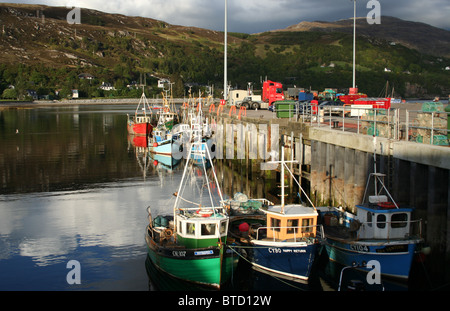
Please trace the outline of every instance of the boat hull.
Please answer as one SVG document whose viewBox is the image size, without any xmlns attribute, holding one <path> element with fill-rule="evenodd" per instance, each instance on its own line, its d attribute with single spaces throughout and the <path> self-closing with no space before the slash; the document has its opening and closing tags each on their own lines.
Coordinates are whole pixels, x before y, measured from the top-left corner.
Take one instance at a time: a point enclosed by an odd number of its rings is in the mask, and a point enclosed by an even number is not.
<svg viewBox="0 0 450 311">
<path fill-rule="evenodd" d="M 147 236 L 147 246 L 149 258 L 157 268 L 170 275 L 181 280 L 198 284 L 208 287 L 219 289 L 221 285 L 230 279 L 237 266 L 238 258 L 230 249 L 211 248 L 191 249 L 186 249 L 177 247 L 171 248 L 167 248 L 159 246 Z"/>
<path fill-rule="evenodd" d="M 177 152 L 182 152 L 182 146 L 178 142 L 174 142 L 172 139 L 168 139 L 157 143 L 151 143 L 149 146 L 149 150 L 151 153 L 164 155 L 171 156 Z"/>
<path fill-rule="evenodd" d="M 281 277 L 302 283 L 307 283 L 311 272 L 314 261 L 320 245 L 319 243 L 308 244 L 297 246 L 293 245 L 296 243 L 283 243 L 266 244 L 266 245 L 260 243 L 256 244 L 250 249 L 249 253 L 251 264 L 258 270 L 265 272 L 275 273 Z M 281 246 L 278 244 L 288 244 L 285 246 Z"/>
<path fill-rule="evenodd" d="M 153 126 L 149 123 L 134 123 L 136 122 L 129 120 L 127 126 L 128 133 L 132 134 L 133 135 L 145 135 L 147 136 L 151 134 L 153 129 Z"/>
<path fill-rule="evenodd" d="M 349 242 L 327 237 L 326 241 L 324 245 L 329 259 L 345 266 L 351 266 L 360 267 L 366 264 L 371 260 L 375 260 L 379 262 L 380 274 L 388 277 L 406 280 L 408 279 L 414 255 L 416 251 L 419 241 L 394 241 L 390 242 L 386 241 L 359 241 Z M 357 268 L 364 271 L 369 271 L 369 268 Z"/>
</svg>

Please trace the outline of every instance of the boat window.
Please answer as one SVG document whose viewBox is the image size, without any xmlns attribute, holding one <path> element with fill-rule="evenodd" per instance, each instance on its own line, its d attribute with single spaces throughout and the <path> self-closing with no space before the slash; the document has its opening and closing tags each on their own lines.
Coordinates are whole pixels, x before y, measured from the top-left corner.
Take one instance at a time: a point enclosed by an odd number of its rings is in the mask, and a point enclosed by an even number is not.
<svg viewBox="0 0 450 311">
<path fill-rule="evenodd" d="M 405 227 L 407 226 L 408 216 L 406 213 L 396 213 L 398 214 L 393 214 L 391 217 L 391 227 L 394 228 L 400 228 Z"/>
<path fill-rule="evenodd" d="M 208 223 L 206 224 L 201 224 L 201 234 L 204 235 L 215 235 L 216 224 L 214 223 Z"/>
<path fill-rule="evenodd" d="M 369 227 L 372 227 L 372 214 L 371 212 L 367 212 L 367 223 Z"/>
<path fill-rule="evenodd" d="M 186 234 L 189 235 L 195 235 L 195 224 L 193 223 L 188 223 L 190 222 L 186 223 Z"/>
<path fill-rule="evenodd" d="M 180 231 L 181 234 L 184 234 L 185 232 L 185 227 L 184 227 L 182 222 L 180 221 L 178 221 L 178 227 Z"/>
<path fill-rule="evenodd" d="M 220 223 L 220 233 L 221 235 L 226 233 L 227 229 L 227 223 L 228 222 L 224 221 Z"/>
<path fill-rule="evenodd" d="M 271 219 L 271 227 L 273 227 L 275 231 L 280 231 L 280 223 L 281 223 L 280 219 L 272 218 Z"/>
<path fill-rule="evenodd" d="M 377 216 L 377 227 L 381 229 L 385 228 L 386 226 L 386 215 L 382 214 L 381 214 Z"/>
<path fill-rule="evenodd" d="M 304 218 L 306 219 L 302 219 L 302 233 L 303 233 L 311 232 L 312 230 L 312 226 L 311 228 L 312 223 L 312 219 L 310 218 Z"/>
<path fill-rule="evenodd" d="M 289 219 L 287 220 L 287 224 L 288 230 L 287 228 L 287 233 L 296 233 L 298 232 L 299 220 L 297 219 Z"/>
</svg>

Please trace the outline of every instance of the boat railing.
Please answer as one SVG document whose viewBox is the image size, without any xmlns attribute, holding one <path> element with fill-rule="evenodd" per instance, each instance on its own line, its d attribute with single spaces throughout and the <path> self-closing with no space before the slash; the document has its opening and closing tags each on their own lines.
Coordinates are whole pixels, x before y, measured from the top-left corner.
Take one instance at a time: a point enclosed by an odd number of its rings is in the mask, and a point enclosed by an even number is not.
<svg viewBox="0 0 450 311">
<path fill-rule="evenodd" d="M 273 235 L 271 239 L 275 242 L 277 241 L 296 242 L 303 242 L 309 239 L 322 241 L 325 237 L 324 232 L 322 225 L 314 225 L 312 226 L 293 226 L 273 227 L 275 226 L 267 227 L 260 227 L 256 229 L 256 240 L 260 240 L 265 239 L 268 231 L 272 231 Z M 283 229 L 287 230 L 288 235 L 289 234 L 293 236 L 288 240 L 279 238 L 280 234 L 276 234 Z"/>
<path fill-rule="evenodd" d="M 423 234 L 422 229 L 422 218 L 417 220 L 395 221 L 380 221 L 364 222 L 360 223 L 359 230 L 357 230 L 357 235 L 356 239 L 359 240 L 371 238 L 375 238 L 381 234 L 376 232 L 383 230 L 382 235 L 383 239 L 391 240 L 396 240 L 405 238 L 410 239 L 416 238 L 421 239 Z M 398 230 L 404 228 L 406 230 Z"/>
</svg>

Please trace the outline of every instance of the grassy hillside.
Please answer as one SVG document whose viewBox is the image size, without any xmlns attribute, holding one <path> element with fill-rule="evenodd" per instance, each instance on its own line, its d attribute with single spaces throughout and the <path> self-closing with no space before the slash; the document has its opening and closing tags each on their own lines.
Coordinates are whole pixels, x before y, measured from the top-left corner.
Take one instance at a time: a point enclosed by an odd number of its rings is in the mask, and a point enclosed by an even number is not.
<svg viewBox="0 0 450 311">
<path fill-rule="evenodd" d="M 0 23 L 3 27 L 0 37 L 0 93 L 4 98 L 25 97 L 27 89 L 36 89 L 40 95 L 55 94 L 58 90 L 63 98 L 72 90 L 78 88 L 82 97 L 123 96 L 140 96 L 140 90 L 126 88 L 128 84 L 146 77 L 148 97 L 160 94 L 161 90 L 156 87 L 157 77 L 169 78 L 174 84 L 175 96 L 183 96 L 186 91 L 185 83 L 190 83 L 196 92 L 198 85 L 214 85 L 218 97 L 223 86 L 223 33 L 200 28 L 177 26 L 153 19 L 104 13 L 92 10 L 81 9 L 81 24 L 71 25 L 67 23 L 66 16 L 70 9 L 63 7 L 50 7 L 39 5 L 0 4 Z M 349 88 L 352 80 L 352 35 L 344 32 L 305 31 L 278 31 L 252 35 L 229 33 L 228 64 L 228 79 L 233 87 L 245 88 L 248 82 L 254 82 L 254 88 L 258 90 L 262 77 L 282 82 L 287 86 L 292 85 L 320 90 L 326 87 Z M 389 40 L 364 35 L 357 39 L 357 83 L 360 90 L 372 96 L 378 96 L 388 79 L 394 86 L 398 94 L 404 97 L 446 96 L 450 93 L 449 72 L 442 69 L 450 65 L 449 59 L 443 56 L 433 56 L 399 44 L 391 45 Z M 115 85 L 116 91 L 104 91 L 98 88 L 103 81 Z M 88 73 L 93 76 L 93 80 L 79 79 L 81 73 Z M 8 85 L 14 85 L 14 90 L 8 89 Z"/>
</svg>

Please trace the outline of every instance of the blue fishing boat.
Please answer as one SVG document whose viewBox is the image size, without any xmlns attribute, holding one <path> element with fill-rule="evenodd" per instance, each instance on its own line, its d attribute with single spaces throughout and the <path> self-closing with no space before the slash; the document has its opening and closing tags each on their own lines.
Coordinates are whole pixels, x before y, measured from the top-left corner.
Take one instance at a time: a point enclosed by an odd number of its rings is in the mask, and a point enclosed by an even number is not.
<svg viewBox="0 0 450 311">
<path fill-rule="evenodd" d="M 378 269 L 381 276 L 385 276 L 407 281 L 414 256 L 423 242 L 421 235 L 421 220 L 412 220 L 413 207 L 398 205 L 392 197 L 384 183 L 384 174 L 374 172 L 369 175 L 363 197 L 362 203 L 355 206 L 356 214 L 345 211 L 341 208 L 332 208 L 324 207 L 318 208 L 322 217 L 326 239 L 324 245 L 329 259 L 345 266 L 352 266 L 360 270 L 369 272 Z M 368 188 L 370 184 L 374 187 L 373 195 L 368 195 Z"/>
<path fill-rule="evenodd" d="M 168 156 L 176 155 L 177 160 L 180 160 L 183 153 L 184 143 L 183 135 L 189 136 L 190 134 L 188 130 L 189 126 L 185 124 L 177 124 L 170 131 L 164 127 L 160 126 L 154 129 L 151 137 L 149 137 L 149 151 L 153 154 L 160 154 Z"/>
<path fill-rule="evenodd" d="M 281 163 L 281 204 L 276 205 L 267 200 L 251 200 L 260 203 L 263 208 L 255 208 L 255 204 L 251 203 L 253 211 L 242 212 L 242 205 L 230 217 L 230 230 L 240 230 L 233 235 L 240 238 L 236 240 L 240 246 L 234 249 L 241 250 L 240 254 L 245 254 L 245 258 L 252 266 L 256 270 L 301 283 L 308 283 L 311 271 L 323 237 L 321 225 L 318 225 L 318 212 L 308 197 L 311 207 L 303 204 L 285 204 L 284 193 L 284 174 L 285 168 L 289 171 L 301 190 L 303 190 L 284 161 L 284 151 L 282 146 L 281 162 L 275 161 L 268 163 Z M 263 212 L 264 218 L 260 217 Z"/>
</svg>

